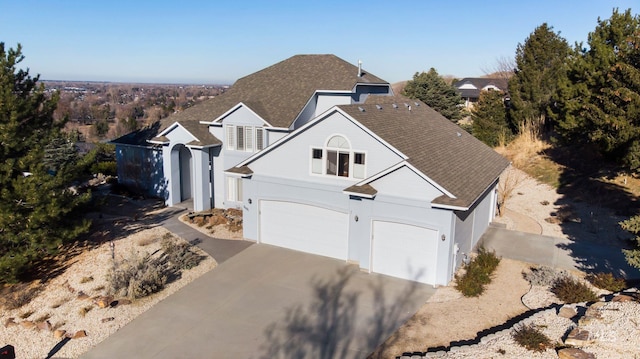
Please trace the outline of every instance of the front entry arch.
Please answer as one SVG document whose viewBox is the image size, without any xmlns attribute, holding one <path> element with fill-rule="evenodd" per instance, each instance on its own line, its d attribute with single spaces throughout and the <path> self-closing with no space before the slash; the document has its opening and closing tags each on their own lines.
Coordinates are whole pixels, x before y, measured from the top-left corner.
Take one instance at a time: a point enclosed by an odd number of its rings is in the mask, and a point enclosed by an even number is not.
<svg viewBox="0 0 640 359">
<path fill-rule="evenodd" d="M 192 175 L 193 169 L 193 163 L 191 151 L 186 146 L 179 144 L 172 149 L 172 167 L 178 171 L 172 171 L 172 179 L 178 183 L 172 188 L 179 190 L 179 196 L 176 196 L 180 202 L 191 199 L 193 195 Z"/>
</svg>

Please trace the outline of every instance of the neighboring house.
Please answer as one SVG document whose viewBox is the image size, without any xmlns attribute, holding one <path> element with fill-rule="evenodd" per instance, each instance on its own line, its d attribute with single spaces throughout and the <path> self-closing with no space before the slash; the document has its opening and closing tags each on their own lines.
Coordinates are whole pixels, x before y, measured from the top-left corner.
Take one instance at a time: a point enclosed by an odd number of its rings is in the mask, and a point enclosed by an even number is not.
<svg viewBox="0 0 640 359">
<path fill-rule="evenodd" d="M 465 102 L 464 106 L 467 109 L 471 109 L 478 101 L 481 91 L 501 91 L 506 94 L 508 91 L 508 84 L 506 79 L 496 78 L 465 78 L 453 84 L 458 91 Z"/>
<path fill-rule="evenodd" d="M 495 215 L 497 182 L 508 161 L 423 103 L 394 95 L 388 83 L 332 55 L 298 55 L 241 79 L 223 95 L 165 119 L 159 129 L 136 132 L 117 140 L 118 170 L 129 171 L 125 176 L 130 182 L 163 195 L 168 206 L 192 199 L 195 211 L 215 207 L 243 209 L 244 238 L 256 241 L 340 259 L 356 264 L 365 270 L 436 285 L 446 285 L 463 259 L 473 248 Z M 146 181 L 133 181 L 133 169 L 137 164 Z"/>
</svg>

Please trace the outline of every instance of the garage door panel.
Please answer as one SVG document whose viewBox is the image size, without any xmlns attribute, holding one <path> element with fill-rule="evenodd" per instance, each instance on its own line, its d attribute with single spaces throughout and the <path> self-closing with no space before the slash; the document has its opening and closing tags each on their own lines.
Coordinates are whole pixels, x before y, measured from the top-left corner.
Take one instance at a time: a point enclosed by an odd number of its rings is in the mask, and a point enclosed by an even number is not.
<svg viewBox="0 0 640 359">
<path fill-rule="evenodd" d="M 260 242 L 310 253 L 341 259 L 347 259 L 348 235 L 348 214 L 314 206 L 290 202 L 270 201 L 261 201 L 260 208 Z"/>
<path fill-rule="evenodd" d="M 399 223 L 382 221 L 373 221 L 372 271 L 396 277 L 430 284 L 434 284 L 436 279 L 437 249 L 437 244 L 438 231 L 432 229 Z"/>
</svg>

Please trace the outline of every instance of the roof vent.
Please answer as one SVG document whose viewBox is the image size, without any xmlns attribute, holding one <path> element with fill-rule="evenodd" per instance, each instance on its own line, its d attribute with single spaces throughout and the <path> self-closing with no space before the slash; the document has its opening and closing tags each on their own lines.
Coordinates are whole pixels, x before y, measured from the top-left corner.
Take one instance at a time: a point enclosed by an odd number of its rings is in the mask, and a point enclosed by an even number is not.
<svg viewBox="0 0 640 359">
<path fill-rule="evenodd" d="M 461 133 L 459 132 L 457 132 L 457 136 L 460 137 L 461 137 Z"/>
<path fill-rule="evenodd" d="M 408 110 L 411 111 L 412 109 L 412 107 L 410 106 L 408 106 Z"/>
<path fill-rule="evenodd" d="M 396 109 L 398 108 L 398 105 L 394 103 L 393 105 L 392 103 L 393 108 Z"/>
<path fill-rule="evenodd" d="M 380 105 L 376 105 L 376 107 L 378 110 L 382 110 L 382 106 Z"/>
<path fill-rule="evenodd" d="M 365 109 L 359 106 L 358 107 L 359 111 L 361 112 L 365 112 Z"/>
<path fill-rule="evenodd" d="M 358 60 L 358 77 L 362 77 L 362 60 Z"/>
<path fill-rule="evenodd" d="M 420 106 L 420 103 L 418 102 L 414 102 L 415 106 Z"/>
<path fill-rule="evenodd" d="M 405 107 L 409 107 L 409 104 L 408 103 L 404 103 Z"/>
</svg>

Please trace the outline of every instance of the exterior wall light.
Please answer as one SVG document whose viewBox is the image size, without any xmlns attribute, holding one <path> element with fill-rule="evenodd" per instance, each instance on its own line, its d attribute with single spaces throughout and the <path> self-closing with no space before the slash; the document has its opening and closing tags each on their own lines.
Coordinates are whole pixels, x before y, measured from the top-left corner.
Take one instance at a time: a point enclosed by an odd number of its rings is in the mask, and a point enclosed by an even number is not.
<svg viewBox="0 0 640 359">
<path fill-rule="evenodd" d="M 446 240 L 446 238 L 445 234 L 442 234 L 441 236 L 441 240 L 444 241 Z"/>
<path fill-rule="evenodd" d="M 359 219 L 357 215 L 354 217 L 355 222 L 358 222 Z"/>
<path fill-rule="evenodd" d="M 252 200 L 250 199 L 248 199 L 248 203 L 251 204 L 252 204 Z"/>
</svg>

